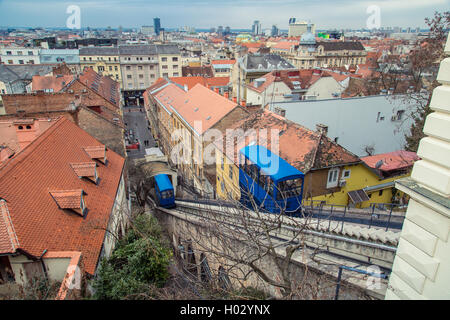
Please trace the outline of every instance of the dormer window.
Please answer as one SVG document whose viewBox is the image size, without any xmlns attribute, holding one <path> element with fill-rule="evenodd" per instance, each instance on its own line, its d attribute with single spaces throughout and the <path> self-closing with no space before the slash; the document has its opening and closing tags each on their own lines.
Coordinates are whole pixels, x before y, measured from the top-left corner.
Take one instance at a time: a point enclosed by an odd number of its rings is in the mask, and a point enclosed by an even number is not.
<svg viewBox="0 0 450 320">
<path fill-rule="evenodd" d="M 84 192 L 82 189 L 78 189 L 74 190 L 62 190 L 48 191 L 57 204 L 59 209 L 69 209 L 82 216 L 84 216 L 86 209 L 85 203 L 83 198 Z"/>
<path fill-rule="evenodd" d="M 98 179 L 97 170 L 96 171 L 97 164 L 94 162 L 82 162 L 78 163 L 70 163 L 71 168 L 72 168 L 79 178 L 86 178 L 92 181 L 96 184 L 98 183 Z"/>
<path fill-rule="evenodd" d="M 96 160 L 98 160 L 104 164 L 106 164 L 107 159 L 106 156 L 106 149 L 105 145 L 100 145 L 102 146 L 91 146 L 83 148 L 85 152 L 89 155 L 91 159 Z"/>
</svg>

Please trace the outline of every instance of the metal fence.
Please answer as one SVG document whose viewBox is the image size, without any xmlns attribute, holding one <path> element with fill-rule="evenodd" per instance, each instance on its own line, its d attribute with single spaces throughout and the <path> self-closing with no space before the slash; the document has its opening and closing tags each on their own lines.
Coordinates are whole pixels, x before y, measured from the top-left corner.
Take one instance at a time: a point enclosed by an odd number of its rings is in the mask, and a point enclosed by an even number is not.
<svg viewBox="0 0 450 320">
<path fill-rule="evenodd" d="M 345 223 L 361 224 L 367 226 L 370 228 L 374 227 L 383 228 L 387 231 L 390 229 L 397 230 L 401 230 L 405 216 L 406 206 L 402 205 L 385 203 L 370 203 L 368 208 L 357 208 L 353 206 L 346 206 L 342 205 L 328 204 L 324 201 L 310 200 L 305 200 L 303 203 L 304 214 L 317 219 L 319 224 L 321 220 L 328 220 L 331 225 L 331 221 L 341 221 L 343 227 Z"/>
</svg>

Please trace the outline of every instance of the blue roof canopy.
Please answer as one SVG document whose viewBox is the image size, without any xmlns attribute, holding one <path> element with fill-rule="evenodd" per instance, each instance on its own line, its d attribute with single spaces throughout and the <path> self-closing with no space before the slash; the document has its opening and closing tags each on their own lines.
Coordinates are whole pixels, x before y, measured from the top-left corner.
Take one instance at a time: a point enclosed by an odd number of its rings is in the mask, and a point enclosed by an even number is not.
<svg viewBox="0 0 450 320">
<path fill-rule="evenodd" d="M 160 191 L 173 190 L 173 187 L 168 176 L 165 174 L 159 174 L 154 177 Z"/>
<path fill-rule="evenodd" d="M 300 178 L 304 178 L 304 173 L 303 173 L 291 165 L 283 159 L 268 149 L 262 146 L 258 145 L 248 145 L 240 150 L 240 153 L 246 157 L 260 168 L 262 173 L 271 177 L 275 181 L 281 181 L 291 179 Z"/>
</svg>

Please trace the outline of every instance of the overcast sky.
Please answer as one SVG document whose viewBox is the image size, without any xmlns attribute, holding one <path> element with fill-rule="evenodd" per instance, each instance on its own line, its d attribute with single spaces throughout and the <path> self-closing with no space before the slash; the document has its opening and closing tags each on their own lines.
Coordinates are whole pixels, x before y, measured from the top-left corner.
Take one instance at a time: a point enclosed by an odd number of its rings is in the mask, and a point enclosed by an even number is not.
<svg viewBox="0 0 450 320">
<path fill-rule="evenodd" d="M 283 29 L 287 29 L 289 17 L 294 17 L 298 20 L 309 20 L 314 23 L 318 29 L 337 28 L 362 28 L 366 26 L 366 22 L 370 15 L 367 11 L 368 6 L 377 5 L 380 9 L 381 27 L 397 26 L 425 27 L 424 18 L 433 16 L 435 11 L 443 12 L 450 9 L 450 0 L 384 0 L 380 1 L 352 0 L 191 0 L 87 0 L 76 1 L 55 0 L 0 0 L 0 26 L 53 27 L 64 27 L 69 16 L 66 12 L 68 5 L 78 5 L 81 10 L 81 27 L 92 27 L 136 27 L 153 24 L 153 17 L 161 17 L 161 26 L 167 28 L 174 28 L 184 26 L 192 26 L 198 28 L 207 28 L 221 25 L 233 28 L 250 28 L 254 20 L 260 20 L 263 29 L 269 28 L 274 24 Z"/>
</svg>

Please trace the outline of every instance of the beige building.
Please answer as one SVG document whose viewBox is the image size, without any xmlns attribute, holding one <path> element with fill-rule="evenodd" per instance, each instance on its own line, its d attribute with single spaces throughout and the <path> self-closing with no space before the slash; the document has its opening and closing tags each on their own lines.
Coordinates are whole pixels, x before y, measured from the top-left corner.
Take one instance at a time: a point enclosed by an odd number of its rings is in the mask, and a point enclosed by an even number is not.
<svg viewBox="0 0 450 320">
<path fill-rule="evenodd" d="M 160 76 L 158 64 L 158 57 L 155 45 L 123 45 L 119 47 L 121 73 L 122 71 L 122 88 L 125 104 L 143 105 L 142 93 L 156 81 Z"/>
<path fill-rule="evenodd" d="M 300 21 L 296 22 L 292 22 L 289 24 L 288 35 L 290 37 L 297 37 L 302 35 L 308 31 L 308 22 L 304 21 Z M 311 29 L 313 34 L 315 33 L 315 25 L 313 24 L 309 24 L 311 25 Z"/>
<path fill-rule="evenodd" d="M 284 43 L 287 45 L 279 47 L 275 46 L 271 48 L 271 52 L 279 54 L 286 59 L 296 67 L 300 69 L 323 68 L 330 68 L 361 64 L 366 64 L 367 53 L 363 45 L 358 41 L 317 41 L 311 26 L 308 24 L 306 32 L 302 34 L 299 44 Z"/>
<path fill-rule="evenodd" d="M 180 50 L 177 45 L 156 45 L 157 55 L 158 53 L 159 71 L 160 77 L 178 77 L 182 76 L 182 61 L 181 54 Z"/>
<path fill-rule="evenodd" d="M 102 75 L 107 76 L 116 81 L 122 86 L 122 81 L 119 56 L 119 51 L 117 47 L 83 47 L 79 49 L 80 61 L 80 66 L 82 71 L 86 67 L 90 67 L 96 72 Z"/>
<path fill-rule="evenodd" d="M 410 178 L 401 179 L 397 181 L 395 187 L 409 195 L 410 199 L 394 262 L 385 299 L 392 299 L 418 300 L 427 299 L 450 299 L 450 160 L 450 57 L 448 57 L 441 62 L 437 80 L 441 85 L 434 90 L 430 104 L 431 108 L 434 112 L 427 116 L 423 130 L 426 135 L 419 143 L 418 155 L 423 159 L 415 163 Z M 450 55 L 450 38 L 448 38 L 445 50 L 446 56 Z"/>
</svg>

